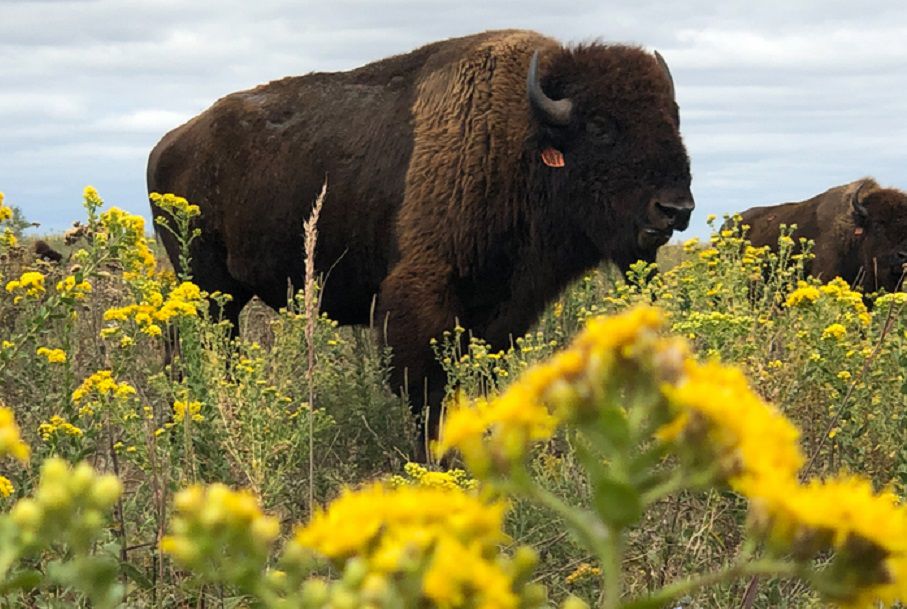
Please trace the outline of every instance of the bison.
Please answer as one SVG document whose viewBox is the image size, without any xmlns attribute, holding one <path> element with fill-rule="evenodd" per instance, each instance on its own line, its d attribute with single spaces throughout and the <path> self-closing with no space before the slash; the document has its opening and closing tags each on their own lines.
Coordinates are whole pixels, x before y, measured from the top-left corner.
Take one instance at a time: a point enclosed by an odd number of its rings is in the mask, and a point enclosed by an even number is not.
<svg viewBox="0 0 907 609">
<path fill-rule="evenodd" d="M 62 261 L 63 255 L 43 240 L 40 239 L 35 241 L 32 248 L 34 253 L 37 258 L 50 262 L 58 263 Z"/>
<path fill-rule="evenodd" d="M 330 184 L 318 227 L 316 270 L 323 275 L 322 309 L 342 324 L 368 324 L 374 298 L 378 324 L 393 352 L 392 385 L 407 391 L 417 412 L 426 396 L 435 422 L 446 382 L 429 342 L 458 321 L 499 348 L 529 328 L 546 305 L 576 276 L 606 259 L 624 269 L 639 259 L 650 261 L 675 230 L 686 229 L 693 206 L 689 160 L 681 138 L 672 77 L 662 57 L 636 47 L 595 43 L 568 47 L 535 32 L 510 29 L 445 40 L 349 71 L 290 77 L 229 95 L 162 138 L 150 154 L 147 177 L 149 191 L 182 195 L 201 207 L 201 235 L 192 245 L 192 274 L 203 289 L 225 291 L 234 297 L 224 314 L 235 324 L 240 310 L 254 294 L 274 308 L 285 304 L 288 282 L 303 285 L 302 225 L 326 177 Z M 170 234 L 159 234 L 173 263 L 178 265 L 178 247 Z"/>
<path fill-rule="evenodd" d="M 742 213 L 741 225 L 749 225 L 748 238 L 753 245 L 777 247 L 780 225 L 798 225 L 793 239 L 804 237 L 814 241 L 814 258 L 806 269 L 811 275 L 827 280 L 839 276 L 852 285 L 861 285 L 866 293 L 883 288 L 891 293 L 899 289 L 907 260 L 907 193 L 891 188 L 882 188 L 870 177 L 832 188 L 805 201 L 753 208 Z"/>
</svg>

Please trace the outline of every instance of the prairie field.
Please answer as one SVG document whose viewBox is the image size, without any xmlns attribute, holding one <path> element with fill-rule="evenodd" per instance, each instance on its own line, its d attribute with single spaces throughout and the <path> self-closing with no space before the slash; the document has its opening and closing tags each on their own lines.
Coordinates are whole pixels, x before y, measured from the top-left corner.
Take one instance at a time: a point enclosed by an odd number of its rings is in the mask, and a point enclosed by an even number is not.
<svg viewBox="0 0 907 609">
<path fill-rule="evenodd" d="M 418 422 L 387 381 L 393 354 L 381 347 L 380 329 L 340 327 L 317 309 L 318 277 L 277 312 L 254 302 L 244 311 L 238 338 L 218 313 L 229 294 L 202 294 L 191 278 L 174 273 L 142 219 L 107 205 L 90 187 L 72 209 L 81 229 L 44 238 L 65 254 L 60 264 L 36 260 L 9 210 L 14 200 L 0 206 L 0 393 L 0 607 L 421 607 L 502 609 L 551 606 L 616 608 L 896 606 L 907 597 L 907 331 L 907 295 L 857 293 L 841 280 L 821 281 L 803 275 L 811 246 L 782 235 L 776 252 L 747 245 L 744 228 L 712 219 L 712 237 L 663 247 L 658 265 L 637 264 L 623 277 L 611 267 L 590 270 L 549 307 L 532 331 L 499 352 L 457 325 L 433 344 L 450 382 L 440 445 L 429 449 L 429 463 L 415 463 Z M 189 250 L 197 208 L 177 197 L 161 198 L 171 215 L 166 225 Z"/>
</svg>

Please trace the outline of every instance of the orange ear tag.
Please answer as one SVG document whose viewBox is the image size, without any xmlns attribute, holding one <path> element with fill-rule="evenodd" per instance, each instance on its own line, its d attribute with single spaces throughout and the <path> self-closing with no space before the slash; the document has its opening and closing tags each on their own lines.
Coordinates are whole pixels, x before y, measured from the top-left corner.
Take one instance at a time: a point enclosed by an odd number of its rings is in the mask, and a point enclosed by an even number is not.
<svg viewBox="0 0 907 609">
<path fill-rule="evenodd" d="M 549 167 L 556 168 L 561 168 L 565 166 L 565 160 L 562 152 L 552 147 L 549 147 L 542 150 L 541 157 L 544 164 Z"/>
<path fill-rule="evenodd" d="M 853 232 L 854 235 L 856 236 L 860 236 L 864 233 L 864 229 L 861 227 L 856 227 Z"/>
</svg>

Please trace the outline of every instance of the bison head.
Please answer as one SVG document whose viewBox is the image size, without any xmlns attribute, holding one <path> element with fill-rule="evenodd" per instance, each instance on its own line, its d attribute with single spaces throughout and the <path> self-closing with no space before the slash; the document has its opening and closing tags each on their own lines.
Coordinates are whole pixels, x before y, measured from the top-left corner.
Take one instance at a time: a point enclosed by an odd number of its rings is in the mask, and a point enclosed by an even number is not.
<svg viewBox="0 0 907 609">
<path fill-rule="evenodd" d="M 527 77 L 529 103 L 538 124 L 537 137 L 532 142 L 536 162 L 549 166 L 543 169 L 558 195 L 558 200 L 601 254 L 624 267 L 638 259 L 654 261 L 656 249 L 668 241 L 674 230 L 685 230 L 695 204 L 690 189 L 691 178 L 688 158 L 679 133 L 679 118 L 672 77 L 663 58 L 634 47 L 593 44 L 560 50 L 540 59 L 548 65 L 542 75 L 538 51 L 531 60 Z"/>
<path fill-rule="evenodd" d="M 870 190 L 865 182 L 852 194 L 850 202 L 852 219 L 854 224 L 853 237 L 856 241 L 859 260 L 865 274 L 863 284 L 867 291 L 883 288 L 890 292 L 896 291 L 900 286 L 907 266 L 907 194 L 894 189 L 882 189 Z"/>
</svg>

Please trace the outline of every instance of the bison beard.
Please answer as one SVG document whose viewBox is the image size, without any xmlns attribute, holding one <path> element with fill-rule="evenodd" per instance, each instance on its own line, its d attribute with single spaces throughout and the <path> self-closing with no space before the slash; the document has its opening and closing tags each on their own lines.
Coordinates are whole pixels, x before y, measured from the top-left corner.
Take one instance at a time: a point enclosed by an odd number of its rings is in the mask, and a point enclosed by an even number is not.
<svg viewBox="0 0 907 609">
<path fill-rule="evenodd" d="M 351 71 L 287 78 L 223 98 L 200 115 L 166 135 L 150 154 L 148 190 L 181 195 L 200 206 L 202 236 L 193 243 L 191 272 L 203 289 L 229 292 L 234 298 L 225 314 L 235 323 L 240 310 L 254 294 L 273 307 L 285 305 L 287 278 L 297 287 L 303 285 L 302 224 L 326 176 L 332 185 L 321 213 L 316 270 L 326 276 L 322 296 L 323 310 L 342 324 L 368 324 L 373 297 L 377 296 L 377 325 L 393 350 L 392 385 L 407 391 L 417 412 L 427 397 L 434 435 L 446 380 L 429 347 L 430 339 L 459 322 L 500 349 L 529 328 L 545 305 L 574 277 L 605 259 L 625 268 L 638 259 L 653 261 L 658 247 L 687 226 L 693 205 L 688 158 L 680 137 L 673 82 L 662 59 L 635 47 L 592 44 L 567 49 L 553 40 L 529 31 L 499 31 L 443 41 Z M 169 233 L 160 234 L 172 263 L 178 264 L 177 247 Z"/>
<path fill-rule="evenodd" d="M 752 208 L 742 213 L 741 225 L 749 226 L 747 237 L 754 246 L 778 247 L 780 224 L 798 226 L 792 237 L 797 241 L 801 237 L 815 241 L 814 258 L 806 268 L 809 273 L 825 281 L 840 277 L 852 285 L 862 287 L 867 294 L 882 288 L 889 292 L 900 289 L 907 259 L 907 194 L 896 189 L 882 188 L 870 177 L 850 183 L 835 187 L 804 201 Z"/>
</svg>

